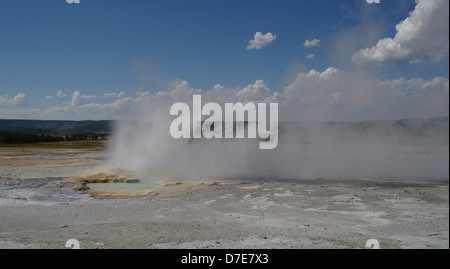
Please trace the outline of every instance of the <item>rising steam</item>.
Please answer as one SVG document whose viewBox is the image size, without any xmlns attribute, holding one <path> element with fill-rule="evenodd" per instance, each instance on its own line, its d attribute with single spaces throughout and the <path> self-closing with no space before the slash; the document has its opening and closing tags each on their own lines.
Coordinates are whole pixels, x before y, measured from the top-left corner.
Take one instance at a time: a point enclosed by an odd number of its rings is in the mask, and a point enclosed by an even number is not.
<svg viewBox="0 0 450 269">
<path fill-rule="evenodd" d="M 347 76 L 336 69 L 299 75 L 296 80 L 281 93 L 272 93 L 261 80 L 243 89 L 228 89 L 219 85 L 206 92 L 188 87 L 187 82 L 176 82 L 173 90 L 152 95 L 135 107 L 133 120 L 119 122 L 110 147 L 111 154 L 110 163 L 112 167 L 129 169 L 142 179 L 151 180 L 151 174 L 163 174 L 169 177 L 196 179 L 226 178 L 309 179 L 325 178 L 330 179 L 376 178 L 414 180 L 448 180 L 449 162 L 448 79 L 439 78 L 429 81 L 418 80 L 376 81 L 369 83 L 363 79 L 346 81 Z M 170 107 L 174 102 L 192 100 L 192 94 L 202 94 L 203 100 L 215 102 L 260 101 L 280 103 L 279 144 L 275 150 L 258 150 L 258 139 L 172 139 L 169 128 L 174 117 L 169 115 Z M 405 118 L 422 115 L 424 119 L 400 120 L 398 111 L 404 112 L 411 108 L 411 102 L 422 105 L 415 108 L 414 113 L 404 114 Z M 389 118 L 376 119 L 385 112 L 391 113 Z M 357 118 L 359 109 L 364 112 L 362 120 Z M 334 108 L 339 118 L 331 117 Z M 313 106 L 307 107 L 308 101 Z"/>
</svg>

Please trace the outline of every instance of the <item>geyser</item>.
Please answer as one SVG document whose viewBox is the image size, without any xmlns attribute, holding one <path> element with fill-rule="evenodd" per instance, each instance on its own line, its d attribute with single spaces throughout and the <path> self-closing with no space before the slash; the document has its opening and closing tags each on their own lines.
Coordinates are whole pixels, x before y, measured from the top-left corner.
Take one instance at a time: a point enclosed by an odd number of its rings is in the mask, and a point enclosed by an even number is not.
<svg viewBox="0 0 450 269">
<path fill-rule="evenodd" d="M 173 103 L 141 107 L 139 111 L 141 116 L 132 121 L 120 122 L 110 145 L 111 158 L 110 163 L 112 167 L 125 168 L 134 172 L 142 182 L 164 178 L 211 180 L 215 178 L 296 179 L 355 179 L 368 178 L 418 180 L 448 180 L 449 166 L 448 118 L 439 118 L 424 120 L 391 120 L 348 122 L 326 121 L 281 121 L 284 117 L 280 114 L 278 141 L 277 147 L 272 150 L 259 150 L 258 139 L 209 139 L 205 138 L 175 139 L 170 135 L 170 126 L 174 120 L 169 111 Z M 204 121 L 216 122 L 215 118 L 209 118 Z M 202 110 L 207 114 L 208 107 L 204 106 Z M 212 126 L 206 123 L 206 129 Z M 184 115 L 191 117 L 190 112 Z M 214 131 L 218 125 L 214 124 Z"/>
</svg>

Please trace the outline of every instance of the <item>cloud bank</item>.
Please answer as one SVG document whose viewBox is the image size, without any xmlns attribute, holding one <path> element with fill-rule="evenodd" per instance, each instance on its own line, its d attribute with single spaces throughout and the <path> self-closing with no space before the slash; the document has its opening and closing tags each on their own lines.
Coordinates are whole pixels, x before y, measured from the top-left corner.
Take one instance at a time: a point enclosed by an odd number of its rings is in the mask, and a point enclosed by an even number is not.
<svg viewBox="0 0 450 269">
<path fill-rule="evenodd" d="M 201 94 L 204 102 L 224 103 L 229 102 L 275 102 L 279 103 L 280 113 L 280 120 L 362 120 L 416 118 L 449 117 L 449 78 L 437 77 L 430 80 L 425 80 L 421 78 L 382 80 L 364 75 L 359 73 L 347 72 L 334 67 L 330 67 L 323 71 L 312 70 L 298 73 L 294 80 L 281 90 L 270 89 L 263 80 L 258 80 L 243 87 L 228 87 L 218 84 L 207 90 L 191 87 L 186 80 L 175 80 L 167 90 L 156 92 L 142 91 L 128 97 L 124 92 L 114 93 L 107 93 L 97 96 L 83 94 L 79 91 L 74 91 L 70 97 L 59 106 L 55 106 L 48 109 L 34 109 L 33 111 L 15 108 L 27 104 L 28 100 L 26 94 L 18 94 L 14 98 L 0 97 L 0 104 L 11 107 L 0 109 L 1 117 L 25 118 L 36 117 L 43 119 L 132 119 L 142 112 L 142 108 L 147 108 L 146 111 L 155 110 L 160 110 L 168 112 L 171 105 L 177 102 L 191 102 L 193 94 Z"/>
</svg>

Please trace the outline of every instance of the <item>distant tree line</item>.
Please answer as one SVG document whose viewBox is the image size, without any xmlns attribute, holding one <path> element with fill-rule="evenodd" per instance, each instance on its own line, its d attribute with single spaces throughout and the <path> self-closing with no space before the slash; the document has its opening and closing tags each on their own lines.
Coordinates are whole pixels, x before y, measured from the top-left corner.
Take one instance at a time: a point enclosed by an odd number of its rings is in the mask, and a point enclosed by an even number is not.
<svg viewBox="0 0 450 269">
<path fill-rule="evenodd" d="M 21 133 L 5 131 L 0 131 L 0 144 L 21 144 L 40 143 L 51 142 L 72 141 L 95 140 L 105 140 L 108 138 L 106 134 L 99 134 L 95 133 L 91 134 L 82 134 L 60 135 L 38 134 L 33 134 Z"/>
</svg>

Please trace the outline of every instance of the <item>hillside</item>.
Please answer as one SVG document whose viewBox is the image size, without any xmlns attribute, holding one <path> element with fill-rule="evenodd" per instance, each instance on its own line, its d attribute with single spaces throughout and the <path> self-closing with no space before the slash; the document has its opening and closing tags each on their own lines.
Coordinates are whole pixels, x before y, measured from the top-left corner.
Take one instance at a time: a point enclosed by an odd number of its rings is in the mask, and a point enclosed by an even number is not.
<svg viewBox="0 0 450 269">
<path fill-rule="evenodd" d="M 0 119 L 0 131 L 6 131 L 15 133 L 38 134 L 79 134 L 102 133 L 109 133 L 111 132 L 114 121 L 60 121 L 56 120 L 52 121 L 48 120 L 16 120 Z"/>
</svg>

